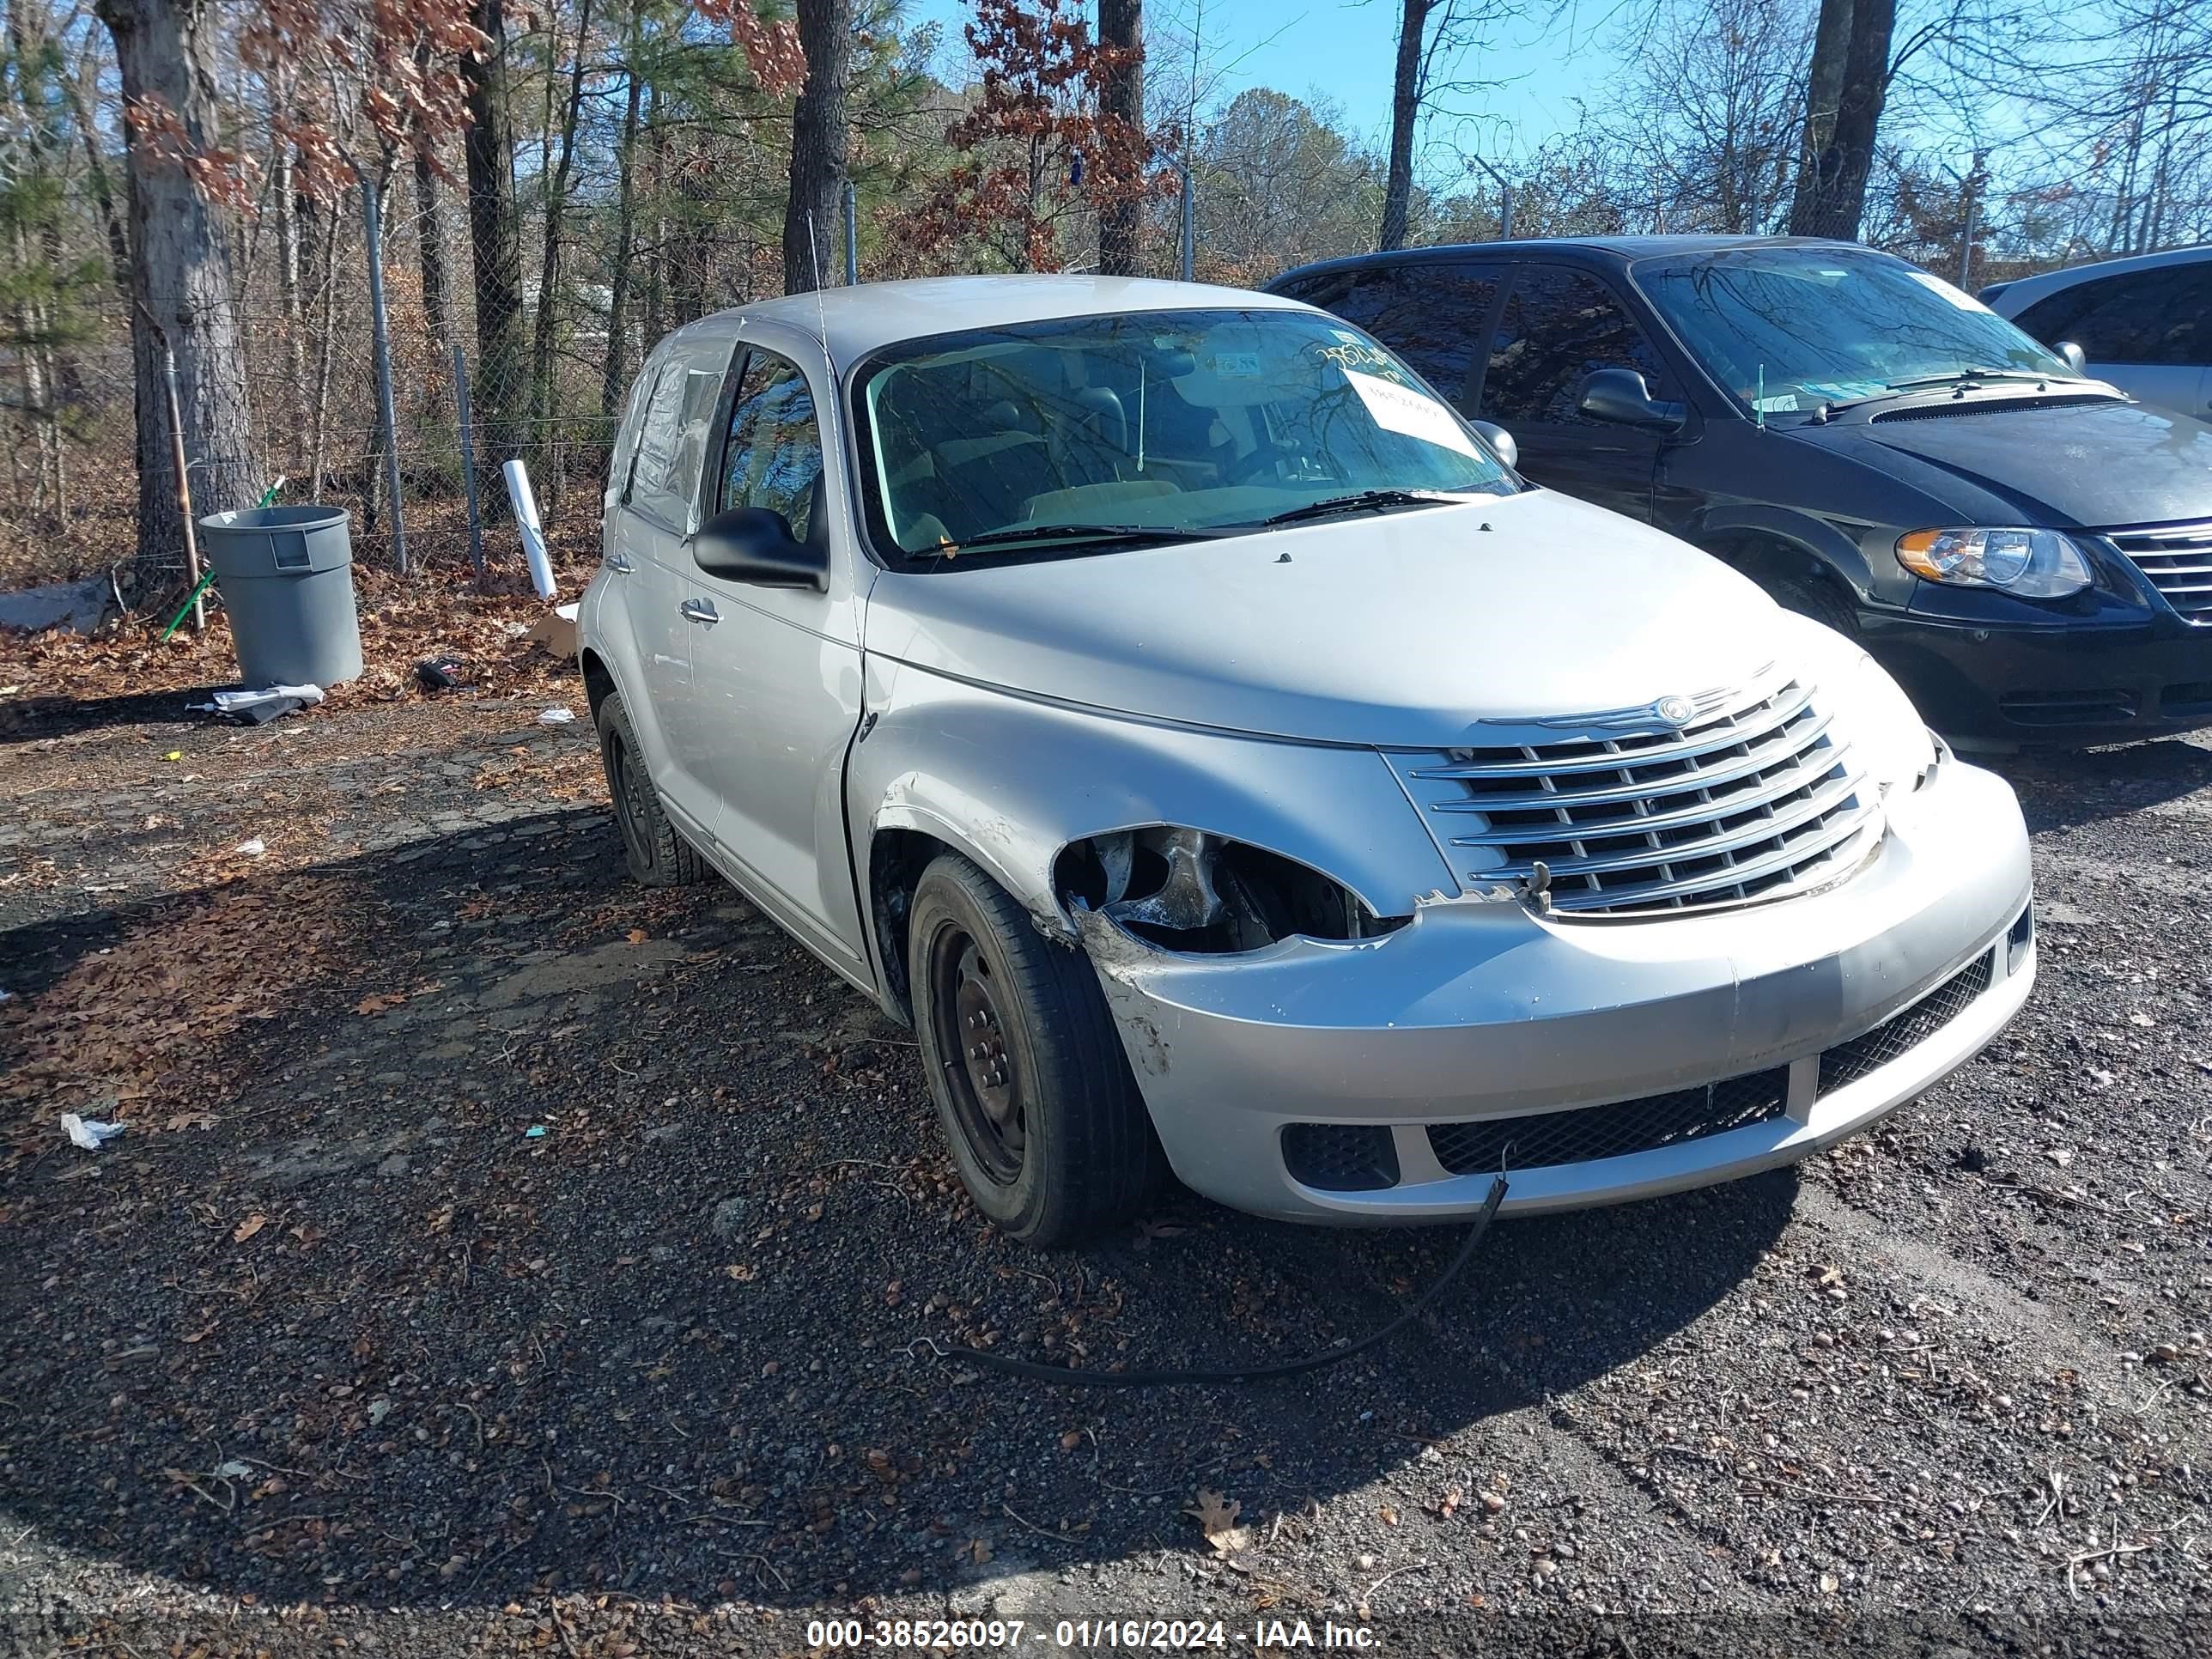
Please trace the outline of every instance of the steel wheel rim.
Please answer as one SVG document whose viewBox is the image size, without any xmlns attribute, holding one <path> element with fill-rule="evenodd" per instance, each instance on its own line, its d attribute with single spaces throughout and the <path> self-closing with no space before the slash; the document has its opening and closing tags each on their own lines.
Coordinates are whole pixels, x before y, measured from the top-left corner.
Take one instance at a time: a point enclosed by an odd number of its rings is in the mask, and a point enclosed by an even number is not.
<svg viewBox="0 0 2212 1659">
<path fill-rule="evenodd" d="M 933 937 L 927 959 L 933 1032 L 947 1096 L 963 1139 L 985 1175 L 997 1185 L 1011 1186 L 1021 1175 L 1026 1155 L 1026 1107 L 1024 1081 L 1006 1039 L 1001 976 L 974 939 L 957 923 L 947 922 Z"/>
</svg>

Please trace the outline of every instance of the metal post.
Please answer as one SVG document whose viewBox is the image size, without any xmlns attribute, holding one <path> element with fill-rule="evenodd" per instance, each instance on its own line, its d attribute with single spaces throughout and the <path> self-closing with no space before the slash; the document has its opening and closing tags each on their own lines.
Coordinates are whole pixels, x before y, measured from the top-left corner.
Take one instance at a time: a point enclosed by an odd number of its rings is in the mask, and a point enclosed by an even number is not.
<svg viewBox="0 0 2212 1659">
<path fill-rule="evenodd" d="M 401 574 L 407 574 L 409 567 L 401 503 L 402 479 L 397 442 L 396 411 L 392 387 L 389 333 L 383 283 L 380 212 L 375 186 L 364 172 L 361 176 L 372 318 L 374 366 L 379 398 L 380 421 L 385 449 L 394 568 Z"/>
<path fill-rule="evenodd" d="M 167 410 L 171 438 L 172 465 L 176 477 L 175 492 L 182 522 L 187 580 L 193 594 L 191 607 L 194 633 L 203 632 L 205 625 L 204 605 L 199 587 L 203 573 L 198 550 L 178 388 L 178 369 L 173 349 L 164 343 L 164 364 Z"/>
<path fill-rule="evenodd" d="M 1512 185 L 1495 167 L 1479 156 L 1469 155 L 1462 157 L 1465 168 L 1470 173 L 1479 168 L 1496 184 L 1500 191 L 1500 224 L 1499 240 L 1510 240 L 1512 236 L 1514 196 Z"/>
<path fill-rule="evenodd" d="M 452 349 L 461 464 L 471 560 L 478 583 L 483 585 L 487 576 L 474 458 L 472 407 L 465 355 L 459 338 L 454 339 Z"/>
<path fill-rule="evenodd" d="M 844 184 L 843 197 L 845 243 L 845 282 L 848 286 L 858 285 L 857 212 L 856 187 L 849 179 Z"/>
<path fill-rule="evenodd" d="M 1194 281 L 1194 186 L 1187 160 L 1182 168 L 1181 193 L 1181 276 L 1184 282 Z"/>
</svg>

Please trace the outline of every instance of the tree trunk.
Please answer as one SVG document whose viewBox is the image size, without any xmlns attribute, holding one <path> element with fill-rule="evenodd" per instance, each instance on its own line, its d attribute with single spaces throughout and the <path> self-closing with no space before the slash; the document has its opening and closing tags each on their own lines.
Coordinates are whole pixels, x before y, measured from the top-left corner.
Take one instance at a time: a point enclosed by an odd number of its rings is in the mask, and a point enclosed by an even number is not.
<svg viewBox="0 0 2212 1659">
<path fill-rule="evenodd" d="M 89 100 L 77 82 L 66 76 L 58 77 L 86 156 L 87 181 L 106 241 L 112 280 L 118 295 L 127 302 L 131 294 L 129 239 L 123 218 L 117 210 L 106 165 L 100 147 L 100 131 L 92 116 Z"/>
<path fill-rule="evenodd" d="M 611 275 L 607 337 L 602 377 L 602 414 L 611 418 L 617 412 L 627 380 L 628 314 L 630 285 L 629 269 L 635 245 L 635 155 L 642 88 L 638 64 L 642 28 L 641 12 L 633 4 L 625 49 L 626 102 L 617 155 L 618 171 L 616 249 Z M 606 428 L 610 447 L 613 438 L 611 426 Z"/>
<path fill-rule="evenodd" d="M 1423 48 L 1426 23 L 1435 0 L 1403 0 L 1392 94 L 1392 122 L 1384 200 L 1377 244 L 1378 251 L 1392 251 L 1404 246 L 1407 234 L 1412 184 L 1413 141 L 1425 93 Z"/>
<path fill-rule="evenodd" d="M 1790 230 L 1795 234 L 1856 240 L 1859 232 L 1881 112 L 1886 98 L 1895 11 L 1894 0 L 1853 0 L 1832 126 L 1818 147 L 1808 146 L 1808 156 L 1793 207 Z M 1820 32 L 1828 30 L 1828 0 L 1824 0 Z M 1808 127 L 1814 112 L 1813 93 L 1808 91 Z M 1816 34 L 1816 71 L 1820 36 Z"/>
<path fill-rule="evenodd" d="M 669 135 L 659 119 L 659 99 L 657 88 L 649 88 L 646 117 L 649 166 L 647 191 L 654 216 L 653 241 L 645 270 L 646 283 L 641 332 L 642 349 L 648 351 L 665 332 L 669 271 L 671 228 L 667 216 L 665 194 Z"/>
<path fill-rule="evenodd" d="M 521 297 L 522 279 L 520 235 L 514 191 L 502 0 L 471 0 L 469 21 L 492 42 L 483 57 L 465 56 L 459 60 L 470 119 L 464 141 L 473 264 L 477 355 L 472 392 L 483 453 L 494 469 L 521 453 L 524 436 L 520 411 L 528 364 Z"/>
<path fill-rule="evenodd" d="M 1110 185 L 1110 194 L 1099 210 L 1099 270 L 1106 275 L 1139 275 L 1143 176 L 1149 156 L 1143 95 L 1142 31 L 1143 0 L 1098 0 L 1098 25 L 1102 45 L 1132 56 L 1106 70 L 1100 89 L 1101 117 L 1124 128 L 1110 151 L 1117 163 L 1113 176 L 1102 181 Z"/>
<path fill-rule="evenodd" d="M 134 380 L 137 410 L 137 529 L 141 557 L 182 552 L 183 531 L 165 421 L 164 351 L 173 350 L 178 369 L 180 422 L 197 512 L 250 507 L 260 492 L 259 471 L 252 455 L 251 413 L 228 240 L 212 205 L 198 193 L 185 169 L 156 155 L 133 131 L 128 149 Z M 219 29 L 211 0 L 100 0 L 99 11 L 114 39 L 125 106 L 153 102 L 174 113 L 193 145 L 204 144 L 215 96 Z"/>
<path fill-rule="evenodd" d="M 1817 161 L 1831 147 L 1850 42 L 1855 0 L 1820 0 L 1812 53 L 1808 64 L 1803 125 L 1790 220 L 1793 234 L 1801 222 L 1810 222 L 1819 200 Z"/>
<path fill-rule="evenodd" d="M 832 258 L 842 216 L 847 151 L 846 100 L 851 66 L 853 0 L 797 0 L 797 27 L 808 69 L 794 108 L 789 184 L 783 230 L 784 288 L 787 293 L 807 292 L 831 281 Z"/>
<path fill-rule="evenodd" d="M 569 181 L 574 162 L 578 121 L 583 91 L 591 18 L 591 0 L 582 0 L 579 13 L 574 57 L 561 131 L 559 158 L 551 173 L 544 218 L 541 268 L 534 330 L 532 369 L 532 414 L 541 444 L 550 446 L 556 399 L 554 388 L 556 327 L 562 246 Z"/>
</svg>

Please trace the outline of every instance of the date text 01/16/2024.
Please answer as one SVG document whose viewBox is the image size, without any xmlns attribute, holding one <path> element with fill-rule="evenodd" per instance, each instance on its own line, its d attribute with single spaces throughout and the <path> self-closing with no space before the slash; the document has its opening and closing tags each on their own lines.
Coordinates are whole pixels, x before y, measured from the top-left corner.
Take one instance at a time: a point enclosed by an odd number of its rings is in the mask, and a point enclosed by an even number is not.
<svg viewBox="0 0 2212 1659">
<path fill-rule="evenodd" d="M 1046 1644 L 1058 1650 L 1164 1651 L 1224 1648 L 1233 1643 L 1261 1651 L 1310 1650 L 1371 1651 L 1382 1645 L 1377 1632 L 1367 1626 L 1275 1620 L 1256 1620 L 1249 1632 L 1231 1632 L 1222 1620 L 1136 1619 L 1059 1620 L 1050 1626 L 1018 1620 L 810 1620 L 805 1635 L 809 1648 L 829 1650 L 872 1649 L 1014 1650 L 1027 1644 Z"/>
</svg>

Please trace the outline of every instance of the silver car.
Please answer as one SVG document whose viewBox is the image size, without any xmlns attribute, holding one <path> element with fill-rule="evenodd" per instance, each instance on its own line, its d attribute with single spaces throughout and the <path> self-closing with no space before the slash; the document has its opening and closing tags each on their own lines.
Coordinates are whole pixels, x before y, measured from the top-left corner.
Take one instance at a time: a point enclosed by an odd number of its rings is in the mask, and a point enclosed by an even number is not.
<svg viewBox="0 0 2212 1659">
<path fill-rule="evenodd" d="M 1361 331 L 1299 303 L 1237 290 L 1100 277 L 990 277 L 873 285 L 744 307 L 682 328 L 650 355 L 621 422 L 605 507 L 605 562 L 583 600 L 581 661 L 630 871 L 648 884 L 724 875 L 836 971 L 914 1029 L 948 1145 L 980 1209 L 1018 1238 L 1055 1244 L 1130 1214 L 1161 1166 L 1224 1204 L 1302 1221 L 1437 1222 L 1469 1215 L 1504 1170 L 1508 1212 L 1534 1212 L 1662 1194 L 1786 1164 L 1861 1128 L 1968 1060 L 2022 1006 L 2035 970 L 2023 821 L 2007 784 L 1945 751 L 1885 672 L 1843 636 L 1784 611 L 1721 562 L 1628 519 L 1530 486 L 1398 359 Z"/>
</svg>

